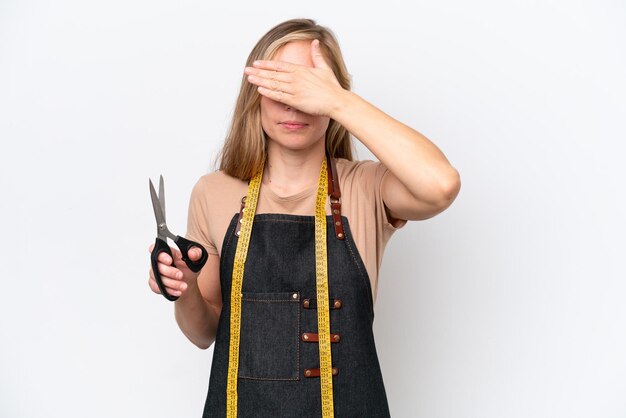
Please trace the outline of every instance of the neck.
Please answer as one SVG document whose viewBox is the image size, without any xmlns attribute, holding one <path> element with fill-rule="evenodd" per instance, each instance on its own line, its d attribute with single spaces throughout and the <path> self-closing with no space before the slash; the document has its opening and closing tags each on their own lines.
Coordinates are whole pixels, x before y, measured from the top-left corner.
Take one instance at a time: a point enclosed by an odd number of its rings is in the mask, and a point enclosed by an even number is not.
<svg viewBox="0 0 626 418">
<path fill-rule="evenodd" d="M 263 183 L 266 184 L 276 193 L 283 196 L 293 195 L 312 186 L 318 182 L 322 160 L 325 155 L 325 145 L 324 141 L 320 141 L 314 146 L 304 150 L 292 150 L 278 146 L 272 142 L 268 143 L 268 155 L 263 178 Z"/>
</svg>

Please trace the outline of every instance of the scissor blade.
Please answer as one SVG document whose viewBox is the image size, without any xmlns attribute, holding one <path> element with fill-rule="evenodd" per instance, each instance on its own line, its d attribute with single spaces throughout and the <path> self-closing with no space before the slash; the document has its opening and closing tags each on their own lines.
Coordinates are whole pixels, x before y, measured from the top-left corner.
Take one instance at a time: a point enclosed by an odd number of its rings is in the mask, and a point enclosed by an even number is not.
<svg viewBox="0 0 626 418">
<path fill-rule="evenodd" d="M 164 176 L 160 175 L 159 186 L 159 200 L 162 213 L 164 222 L 166 221 L 165 196 L 164 198 L 164 184 L 163 177 Z"/>
<path fill-rule="evenodd" d="M 156 220 L 157 224 L 157 228 L 160 225 L 165 223 L 165 217 L 163 213 L 161 208 L 161 204 L 158 196 L 157 195 L 151 180 L 149 180 L 151 199 Z"/>
</svg>

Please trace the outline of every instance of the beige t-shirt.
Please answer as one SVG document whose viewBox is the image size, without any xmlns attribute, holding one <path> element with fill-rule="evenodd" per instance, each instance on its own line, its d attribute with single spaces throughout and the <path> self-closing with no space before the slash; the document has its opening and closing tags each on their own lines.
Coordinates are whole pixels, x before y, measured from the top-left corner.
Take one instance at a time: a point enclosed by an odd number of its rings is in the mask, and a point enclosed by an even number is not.
<svg viewBox="0 0 626 418">
<path fill-rule="evenodd" d="M 336 159 L 337 172 L 341 191 L 342 215 L 347 217 L 354 241 L 369 274 L 374 302 L 376 298 L 379 270 L 385 246 L 392 234 L 406 224 L 406 220 L 396 220 L 393 225 L 389 222 L 382 197 L 381 188 L 382 180 L 389 171 L 382 163 L 373 161 L 351 161 L 344 159 Z M 210 254 L 221 256 L 224 237 L 234 214 L 239 212 L 242 197 L 247 193 L 248 183 L 232 177 L 221 171 L 216 171 L 200 177 L 191 194 L 189 207 L 187 237 L 202 244 Z M 256 213 L 278 213 L 298 215 L 314 215 L 317 184 L 296 194 L 285 197 L 279 196 L 263 184 L 260 190 Z M 331 215 L 329 203 L 326 207 L 327 215 Z"/>
</svg>

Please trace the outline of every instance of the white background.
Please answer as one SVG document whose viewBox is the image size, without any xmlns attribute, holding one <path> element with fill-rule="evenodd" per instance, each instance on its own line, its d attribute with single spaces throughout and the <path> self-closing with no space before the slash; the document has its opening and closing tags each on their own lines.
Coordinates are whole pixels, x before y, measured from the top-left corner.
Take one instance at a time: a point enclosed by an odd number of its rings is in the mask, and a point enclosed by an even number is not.
<svg viewBox="0 0 626 418">
<path fill-rule="evenodd" d="M 147 182 L 165 176 L 170 228 L 184 234 L 189 194 L 196 180 L 210 170 L 227 128 L 248 53 L 263 33 L 286 18 L 309 17 L 335 30 L 358 94 L 435 141 L 462 175 L 462 190 L 451 208 L 432 219 L 409 224 L 390 240 L 382 268 L 374 328 L 392 416 L 433 418 L 626 417 L 626 313 L 624 157 L 626 134 L 626 6 L 620 1 L 509 1 L 325 2 L 240 2 L 116 0 L 102 1 L 0 1 L 0 208 L 3 234 L 0 255 L 0 416 L 9 418 L 70 417 L 200 417 L 207 390 L 211 353 L 193 347 L 175 325 L 172 305 L 147 288 L 148 246 L 154 239 L 155 229 Z M 360 159 L 372 157 L 359 145 Z"/>
</svg>

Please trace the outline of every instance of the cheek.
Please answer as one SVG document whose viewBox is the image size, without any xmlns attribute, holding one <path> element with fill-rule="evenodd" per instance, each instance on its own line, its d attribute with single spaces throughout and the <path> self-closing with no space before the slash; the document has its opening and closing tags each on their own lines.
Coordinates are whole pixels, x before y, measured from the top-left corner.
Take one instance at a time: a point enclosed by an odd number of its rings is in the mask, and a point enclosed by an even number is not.
<svg viewBox="0 0 626 418">
<path fill-rule="evenodd" d="M 275 112 L 272 104 L 270 100 L 266 98 L 262 98 L 261 101 L 260 110 L 261 122 L 263 130 L 267 131 L 269 129 L 274 125 L 273 121 L 275 118 Z"/>
<path fill-rule="evenodd" d="M 324 132 L 327 130 L 329 125 L 330 119 L 326 117 L 325 117 L 321 119 L 320 119 L 318 123 L 319 129 Z"/>
</svg>

